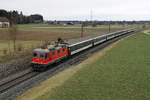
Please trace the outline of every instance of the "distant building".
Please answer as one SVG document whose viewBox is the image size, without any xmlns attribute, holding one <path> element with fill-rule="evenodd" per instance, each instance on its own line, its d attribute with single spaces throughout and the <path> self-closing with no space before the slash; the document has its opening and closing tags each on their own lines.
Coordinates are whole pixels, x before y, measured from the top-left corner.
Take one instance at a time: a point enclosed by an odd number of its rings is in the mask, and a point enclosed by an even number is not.
<svg viewBox="0 0 150 100">
<path fill-rule="evenodd" d="M 40 20 L 34 20 L 34 23 L 42 23 L 44 21 Z"/>
<path fill-rule="evenodd" d="M 9 20 L 5 17 L 0 17 L 0 28 L 8 28 L 10 25 Z"/>
</svg>

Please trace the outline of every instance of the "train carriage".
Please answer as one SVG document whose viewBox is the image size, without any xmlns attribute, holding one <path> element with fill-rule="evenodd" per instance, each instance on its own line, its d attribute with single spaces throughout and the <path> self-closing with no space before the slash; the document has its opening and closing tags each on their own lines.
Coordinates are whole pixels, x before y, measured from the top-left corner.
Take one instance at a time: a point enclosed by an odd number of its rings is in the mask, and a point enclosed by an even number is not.
<svg viewBox="0 0 150 100">
<path fill-rule="evenodd" d="M 93 46 L 93 39 L 89 39 L 81 42 L 79 42 L 75 44 L 69 45 L 69 49 L 70 55 L 73 55 L 79 52 L 84 50 Z"/>
<path fill-rule="evenodd" d="M 94 39 L 94 45 L 100 44 L 101 43 L 107 40 L 107 35 L 101 35 L 103 36 L 99 36 L 95 38 Z"/>
</svg>

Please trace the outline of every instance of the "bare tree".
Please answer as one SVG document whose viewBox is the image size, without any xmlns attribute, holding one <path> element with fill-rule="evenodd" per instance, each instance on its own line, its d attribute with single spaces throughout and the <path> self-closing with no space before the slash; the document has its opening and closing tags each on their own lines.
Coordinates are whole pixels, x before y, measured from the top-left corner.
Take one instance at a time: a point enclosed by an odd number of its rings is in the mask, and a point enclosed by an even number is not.
<svg viewBox="0 0 150 100">
<path fill-rule="evenodd" d="M 14 41 L 13 42 L 14 53 L 16 50 L 16 42 L 18 30 L 16 25 L 14 23 L 9 29 L 10 40 Z"/>
</svg>

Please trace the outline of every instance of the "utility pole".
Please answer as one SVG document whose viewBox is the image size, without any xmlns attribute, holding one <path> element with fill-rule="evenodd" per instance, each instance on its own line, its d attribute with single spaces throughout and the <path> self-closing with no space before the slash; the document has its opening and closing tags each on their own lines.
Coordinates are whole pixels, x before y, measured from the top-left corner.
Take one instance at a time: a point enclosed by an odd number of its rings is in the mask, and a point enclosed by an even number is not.
<svg viewBox="0 0 150 100">
<path fill-rule="evenodd" d="M 82 21 L 81 26 L 81 38 L 83 37 L 83 33 L 84 29 L 83 31 L 84 25 Z"/>
<path fill-rule="evenodd" d="M 110 21 L 109 24 L 109 34 L 111 29 Z"/>
</svg>

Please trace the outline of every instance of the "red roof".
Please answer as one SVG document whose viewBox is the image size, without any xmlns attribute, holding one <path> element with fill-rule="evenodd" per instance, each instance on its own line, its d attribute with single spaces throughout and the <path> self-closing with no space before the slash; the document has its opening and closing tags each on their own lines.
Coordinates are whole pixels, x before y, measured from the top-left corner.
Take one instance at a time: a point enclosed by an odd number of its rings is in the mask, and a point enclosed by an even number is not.
<svg viewBox="0 0 150 100">
<path fill-rule="evenodd" d="M 9 22 L 9 20 L 5 17 L 0 17 L 0 22 Z"/>
</svg>

